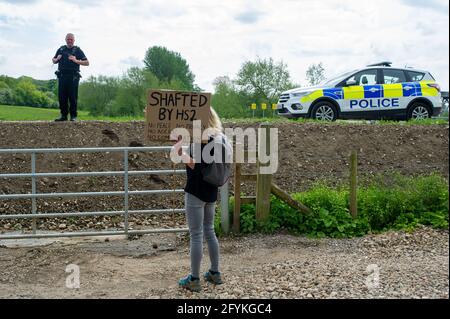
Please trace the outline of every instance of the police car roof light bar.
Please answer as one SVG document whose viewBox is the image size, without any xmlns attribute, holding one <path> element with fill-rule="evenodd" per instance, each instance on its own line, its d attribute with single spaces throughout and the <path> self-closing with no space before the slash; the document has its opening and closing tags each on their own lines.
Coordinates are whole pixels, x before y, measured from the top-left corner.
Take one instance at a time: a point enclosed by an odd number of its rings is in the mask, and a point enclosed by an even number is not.
<svg viewBox="0 0 450 319">
<path fill-rule="evenodd" d="M 383 61 L 383 62 L 373 64 L 367 65 L 367 67 L 376 66 L 382 66 L 391 67 L 392 62 L 387 61 Z"/>
</svg>

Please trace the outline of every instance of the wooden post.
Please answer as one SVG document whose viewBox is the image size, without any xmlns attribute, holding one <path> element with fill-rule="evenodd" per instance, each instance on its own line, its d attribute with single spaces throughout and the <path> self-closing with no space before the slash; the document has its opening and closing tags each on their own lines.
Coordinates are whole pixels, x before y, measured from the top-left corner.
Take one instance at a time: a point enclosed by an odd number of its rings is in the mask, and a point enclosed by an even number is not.
<svg viewBox="0 0 450 319">
<path fill-rule="evenodd" d="M 353 218 L 357 218 L 357 155 L 356 151 L 352 151 L 351 153 L 350 162 L 351 162 L 350 169 L 350 211 Z"/>
<path fill-rule="evenodd" d="M 234 201 L 235 199 L 234 205 L 233 224 L 232 228 L 233 232 L 238 233 L 240 232 L 240 219 L 241 197 L 240 185 L 241 179 L 241 163 L 239 163 L 235 162 L 234 177 Z"/>
<path fill-rule="evenodd" d="M 266 146 L 266 152 L 271 151 L 270 138 L 270 123 L 260 123 L 260 129 L 258 133 L 258 148 L 257 171 L 256 200 L 256 221 L 264 221 L 269 218 L 270 208 L 270 199 L 272 179 L 272 174 L 261 174 L 260 169 L 262 167 L 270 165 L 270 162 L 266 164 L 262 164 L 260 161 L 261 157 L 261 146 L 264 142 Z M 265 130 L 265 140 L 261 140 L 261 131 Z"/>
<path fill-rule="evenodd" d="M 272 182 L 271 188 L 271 192 L 276 196 L 282 200 L 291 207 L 303 213 L 311 213 L 311 210 L 306 206 L 300 202 L 294 199 L 287 193 L 273 183 Z"/>
</svg>

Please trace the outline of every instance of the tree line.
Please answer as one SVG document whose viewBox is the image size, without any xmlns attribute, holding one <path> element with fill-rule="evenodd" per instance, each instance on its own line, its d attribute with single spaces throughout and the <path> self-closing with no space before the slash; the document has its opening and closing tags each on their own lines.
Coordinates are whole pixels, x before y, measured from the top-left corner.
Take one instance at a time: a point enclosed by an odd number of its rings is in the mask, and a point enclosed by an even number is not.
<svg viewBox="0 0 450 319">
<path fill-rule="evenodd" d="M 23 105 L 27 106 L 49 108 L 58 108 L 57 87 L 57 83 L 56 79 L 48 80 L 36 80 L 30 77 L 24 76 L 17 78 L 18 79 L 4 75 L 0 75 L 0 105 L 16 105 L 20 106 Z"/>
<path fill-rule="evenodd" d="M 178 53 L 159 46 L 152 46 L 145 52 L 144 67 L 131 67 L 121 76 L 91 76 L 79 84 L 79 109 L 86 110 L 93 116 L 141 116 L 147 100 L 146 92 L 150 88 L 155 89 L 159 88 L 188 91 L 203 91 L 195 83 L 195 77 L 186 60 Z M 276 103 L 281 92 L 301 85 L 292 82 L 287 66 L 282 61 L 278 62 L 270 58 L 262 59 L 258 57 L 255 61 L 247 61 L 243 63 L 235 78 L 220 76 L 213 81 L 214 91 L 211 104 L 218 112 L 221 117 L 228 118 L 247 117 L 250 113 L 249 106 L 253 103 L 259 104 L 264 103 L 270 104 Z M 0 76 L 0 104 L 57 108 L 57 80 L 41 81 L 26 77 L 16 79 L 5 76 Z M 309 67 L 306 75 L 310 84 L 314 85 L 323 79 L 323 68 L 321 63 Z M 259 116 L 261 111 L 259 108 L 254 115 Z"/>
</svg>

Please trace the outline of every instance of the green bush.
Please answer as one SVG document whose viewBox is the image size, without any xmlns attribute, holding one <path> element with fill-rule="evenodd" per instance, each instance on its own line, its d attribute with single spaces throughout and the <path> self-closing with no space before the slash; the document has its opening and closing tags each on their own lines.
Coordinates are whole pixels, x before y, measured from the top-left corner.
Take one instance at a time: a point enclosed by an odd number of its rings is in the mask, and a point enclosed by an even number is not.
<svg viewBox="0 0 450 319">
<path fill-rule="evenodd" d="M 305 214 L 297 211 L 272 195 L 271 202 L 271 213 L 268 221 L 262 223 L 255 220 L 255 205 L 248 204 L 241 207 L 240 225 L 242 233 L 250 233 L 259 232 L 270 233 L 284 229 L 296 234 L 304 234 L 316 237 L 333 237 L 337 238 L 359 236 L 372 232 L 384 231 L 388 229 L 398 229 L 413 230 L 418 224 L 427 225 L 437 228 L 448 228 L 449 213 L 448 202 L 448 182 L 440 176 L 435 174 L 417 177 L 406 177 L 394 174 L 388 179 L 375 179 L 372 184 L 358 190 L 358 216 L 354 219 L 350 216 L 349 208 L 349 191 L 342 187 L 335 189 L 322 185 L 317 185 L 307 192 L 292 194 L 293 198 L 297 199 L 311 209 L 311 214 Z M 220 227 L 220 217 L 216 224 Z"/>
<path fill-rule="evenodd" d="M 424 213 L 429 212 L 433 212 L 446 217 L 448 222 L 448 184 L 446 180 L 435 174 L 427 176 L 421 176 L 413 178 L 409 178 L 398 175 L 394 175 L 390 186 L 375 184 L 358 191 L 358 207 L 361 215 L 365 216 L 369 221 L 372 230 L 378 231 L 393 227 L 396 228 L 409 228 L 420 222 Z"/>
<path fill-rule="evenodd" d="M 0 105 L 25 105 L 33 107 L 52 108 L 58 107 L 56 87 L 56 80 L 36 80 L 30 77 L 22 76 L 16 79 L 5 75 L 0 75 Z"/>
</svg>

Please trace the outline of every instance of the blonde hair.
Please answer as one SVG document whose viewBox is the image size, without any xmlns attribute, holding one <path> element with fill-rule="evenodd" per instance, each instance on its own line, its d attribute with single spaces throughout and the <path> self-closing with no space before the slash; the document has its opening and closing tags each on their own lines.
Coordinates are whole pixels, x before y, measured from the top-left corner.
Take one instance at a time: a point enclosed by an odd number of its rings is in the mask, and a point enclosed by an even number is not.
<svg viewBox="0 0 450 319">
<path fill-rule="evenodd" d="M 220 119 L 217 113 L 213 108 L 214 107 L 210 107 L 210 113 L 208 123 L 208 128 L 213 131 L 215 135 L 222 133 L 223 133 L 223 127 Z"/>
</svg>

